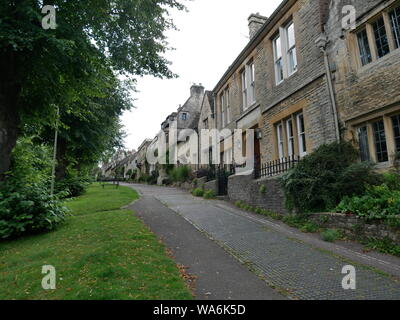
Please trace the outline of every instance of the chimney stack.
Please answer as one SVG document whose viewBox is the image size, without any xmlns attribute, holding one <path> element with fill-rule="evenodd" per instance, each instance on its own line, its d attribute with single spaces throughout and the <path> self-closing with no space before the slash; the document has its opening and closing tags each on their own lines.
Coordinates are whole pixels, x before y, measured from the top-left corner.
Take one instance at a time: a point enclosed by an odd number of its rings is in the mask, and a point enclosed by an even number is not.
<svg viewBox="0 0 400 320">
<path fill-rule="evenodd" d="M 250 40 L 254 37 L 267 20 L 268 18 L 259 14 L 260 13 L 255 13 L 257 14 L 251 14 L 248 19 L 249 24 L 249 32 Z"/>
<path fill-rule="evenodd" d="M 193 84 L 190 89 L 190 92 L 191 96 L 195 96 L 196 95 L 200 96 L 204 94 L 205 88 L 201 85 L 203 84 L 196 85 L 198 84 Z"/>
</svg>

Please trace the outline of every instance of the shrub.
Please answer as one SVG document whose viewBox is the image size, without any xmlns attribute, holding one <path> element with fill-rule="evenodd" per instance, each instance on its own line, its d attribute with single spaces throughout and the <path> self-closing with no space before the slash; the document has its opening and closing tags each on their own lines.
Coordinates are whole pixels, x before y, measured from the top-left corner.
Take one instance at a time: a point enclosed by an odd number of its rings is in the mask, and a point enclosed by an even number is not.
<svg viewBox="0 0 400 320">
<path fill-rule="evenodd" d="M 206 168 L 200 168 L 196 173 L 196 177 L 199 179 L 205 177 L 207 178 L 207 182 L 215 179 L 215 172 L 212 168 L 208 167 Z"/>
<path fill-rule="evenodd" d="M 389 173 L 384 173 L 383 178 L 383 184 L 387 185 L 390 188 L 388 189 L 400 191 L 400 173 L 396 172 L 387 172 Z"/>
<path fill-rule="evenodd" d="M 7 176 L 5 181 L 0 183 L 0 238 L 8 238 L 15 237 L 30 233 L 51 230 L 60 224 L 65 218 L 66 210 L 58 196 L 50 197 L 50 178 L 52 158 L 50 149 L 42 145 L 33 144 L 31 138 L 23 138 L 18 141 L 13 153 L 11 171 Z M 65 197 L 65 191 L 59 195 Z"/>
<path fill-rule="evenodd" d="M 172 182 L 185 182 L 189 180 L 191 175 L 191 169 L 187 166 L 182 166 L 173 169 L 169 172 L 169 176 Z"/>
<path fill-rule="evenodd" d="M 354 214 L 367 220 L 383 220 L 395 226 L 400 226 L 400 191 L 391 189 L 385 184 L 378 186 L 372 186 L 368 187 L 367 191 L 363 196 L 345 197 L 337 207 L 338 212 L 349 214 Z"/>
<path fill-rule="evenodd" d="M 48 188 L 41 184 L 33 184 L 21 187 L 16 181 L 8 182 L 0 187 L 0 238 L 5 238 L 16 237 L 26 233 L 33 233 L 52 230 L 57 227 L 60 223 L 64 221 L 65 215 L 67 211 L 58 197 L 51 197 Z"/>
<path fill-rule="evenodd" d="M 365 192 L 366 185 L 371 184 L 378 184 L 382 181 L 377 174 L 373 172 L 373 166 L 369 163 L 355 163 L 358 157 L 357 151 L 351 144 L 343 142 L 344 143 L 334 143 L 322 146 L 317 149 L 311 154 L 301 159 L 297 165 L 282 177 L 280 181 L 285 194 L 287 208 L 291 210 L 295 208 L 301 212 L 314 212 L 330 210 L 336 207 L 343 197 L 348 196 L 359 195 Z"/>
<path fill-rule="evenodd" d="M 71 176 L 61 181 L 56 182 L 55 187 L 55 192 L 58 193 L 67 192 L 64 194 L 68 197 L 76 197 L 81 195 L 85 193 L 86 190 L 89 185 L 89 179 L 86 177 Z"/>
<path fill-rule="evenodd" d="M 259 191 L 261 194 L 265 194 L 266 192 L 266 187 L 263 183 L 260 187 Z"/>
<path fill-rule="evenodd" d="M 319 230 L 319 226 L 313 222 L 312 223 L 311 221 L 306 223 L 299 229 L 303 232 L 308 233 L 314 233 L 318 231 Z"/>
<path fill-rule="evenodd" d="M 242 202 L 240 201 L 236 201 L 235 204 L 235 206 L 241 208 L 242 204 Z"/>
<path fill-rule="evenodd" d="M 216 196 L 214 191 L 212 190 L 207 190 L 206 192 L 205 190 L 203 197 L 206 199 L 214 199 Z"/>
<path fill-rule="evenodd" d="M 308 217 L 308 215 L 288 215 L 282 218 L 283 222 L 292 227 L 297 228 L 301 228 L 306 224 L 309 222 Z"/>
<path fill-rule="evenodd" d="M 322 240 L 326 241 L 327 242 L 333 242 L 337 240 L 341 237 L 341 233 L 338 230 L 334 229 L 328 229 L 322 232 L 321 231 L 321 236 Z"/>
<path fill-rule="evenodd" d="M 372 250 L 376 250 L 380 252 L 393 255 L 398 256 L 400 257 L 400 245 L 396 243 L 389 238 L 379 239 L 373 238 L 369 238 L 368 240 L 364 242 L 367 248 Z"/>
<path fill-rule="evenodd" d="M 204 190 L 199 188 L 197 188 L 192 191 L 192 195 L 198 197 L 203 197 L 204 194 Z"/>
<path fill-rule="evenodd" d="M 145 174 L 143 174 L 138 180 L 139 183 L 147 183 L 149 181 L 150 177 L 149 175 Z"/>
</svg>

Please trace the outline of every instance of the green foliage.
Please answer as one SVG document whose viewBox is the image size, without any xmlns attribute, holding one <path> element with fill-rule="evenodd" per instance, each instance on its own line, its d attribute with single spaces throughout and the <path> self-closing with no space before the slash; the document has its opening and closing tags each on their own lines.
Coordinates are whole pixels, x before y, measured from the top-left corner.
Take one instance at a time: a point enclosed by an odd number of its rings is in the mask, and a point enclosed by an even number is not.
<svg viewBox="0 0 400 320">
<path fill-rule="evenodd" d="M 211 167 L 208 167 L 204 168 L 200 168 L 196 173 L 197 178 L 201 178 L 206 177 L 207 182 L 211 181 L 215 179 L 215 169 L 214 171 Z"/>
<path fill-rule="evenodd" d="M 26 234 L 52 230 L 57 227 L 60 223 L 64 221 L 66 209 L 58 197 L 51 197 L 48 189 L 42 184 L 31 183 L 30 185 L 20 186 L 18 181 L 9 178 L 0 188 L 0 238 L 7 238 L 20 236 Z"/>
<path fill-rule="evenodd" d="M 307 222 L 299 229 L 303 232 L 306 233 L 316 233 L 320 228 L 317 224 L 311 221 Z"/>
<path fill-rule="evenodd" d="M 30 233 L 52 230 L 64 220 L 66 210 L 59 198 L 65 194 L 63 193 L 52 198 L 50 194 L 51 156 L 50 150 L 46 146 L 33 144 L 31 138 L 23 138 L 18 141 L 13 153 L 13 157 L 12 170 L 7 177 L 6 181 L 0 183 L 0 238 L 6 238 L 15 237 Z"/>
<path fill-rule="evenodd" d="M 192 191 L 192 195 L 193 195 L 197 197 L 203 197 L 205 192 L 204 191 L 203 189 L 197 188 Z"/>
<path fill-rule="evenodd" d="M 400 173 L 395 171 L 393 172 L 388 172 L 383 174 L 383 184 L 387 185 L 389 189 L 394 190 L 400 191 Z"/>
<path fill-rule="evenodd" d="M 142 174 L 138 180 L 139 183 L 148 183 L 149 179 L 150 181 L 150 176 L 146 174 Z"/>
<path fill-rule="evenodd" d="M 166 255 L 166 248 L 132 211 L 119 209 L 138 198 L 138 194 L 130 188 L 121 186 L 117 189 L 110 186 L 103 189 L 100 184 L 92 184 L 85 195 L 66 202 L 72 213 L 67 219 L 69 223 L 54 232 L 0 243 L 1 261 L 0 284 L 1 282 L 0 300 L 24 299 L 31 300 L 130 300 L 169 299 L 174 300 L 191 299 L 192 297 L 173 260 Z M 56 265 L 58 275 L 64 279 L 57 281 L 57 290 L 42 290 L 40 272 L 43 264 Z"/>
<path fill-rule="evenodd" d="M 383 253 L 389 254 L 400 257 L 400 245 L 391 240 L 390 238 L 380 239 L 373 238 L 369 238 L 369 239 L 363 242 L 366 246 L 367 249 L 376 250 Z"/>
<path fill-rule="evenodd" d="M 261 194 L 265 194 L 266 192 L 266 186 L 263 184 L 262 184 L 259 189 L 259 191 Z"/>
<path fill-rule="evenodd" d="M 400 226 L 400 191 L 391 189 L 385 184 L 378 186 L 370 186 L 364 195 L 352 197 L 345 197 L 337 207 L 337 211 L 348 214 L 354 214 L 367 220 L 383 220 L 394 226 Z"/>
<path fill-rule="evenodd" d="M 333 143 L 328 145 L 324 145 L 320 147 L 311 154 L 301 159 L 297 166 L 284 175 L 281 179 L 281 184 L 285 192 L 286 204 L 289 210 L 296 209 L 302 212 L 314 212 L 330 210 L 336 207 L 343 197 L 363 194 L 367 184 L 379 184 L 381 180 L 378 175 L 374 173 L 372 164 L 368 163 L 356 163 L 357 157 L 357 152 L 351 144 L 347 143 Z"/>
<path fill-rule="evenodd" d="M 174 182 L 182 182 L 180 183 L 186 182 L 190 179 L 191 175 L 191 169 L 187 166 L 181 166 L 171 170 L 169 174 L 170 179 Z"/>
<path fill-rule="evenodd" d="M 86 190 L 90 183 L 88 178 L 75 175 L 72 175 L 61 181 L 56 182 L 55 189 L 56 192 L 58 193 L 62 192 L 66 192 L 67 196 L 70 197 L 77 197 L 84 194 Z"/>
<path fill-rule="evenodd" d="M 327 242 L 334 242 L 342 237 L 341 233 L 337 230 L 335 229 L 328 229 L 322 232 L 321 231 L 321 236 L 322 240 L 326 241 Z"/>
<path fill-rule="evenodd" d="M 206 192 L 205 190 L 203 197 L 206 199 L 212 199 L 216 198 L 215 192 L 212 190 L 207 190 Z"/>
<path fill-rule="evenodd" d="M 295 215 L 288 215 L 283 217 L 283 222 L 287 224 L 292 227 L 297 228 L 301 228 L 308 223 L 309 223 L 309 215 L 302 214 L 299 214 Z"/>
<path fill-rule="evenodd" d="M 56 106 L 60 107 L 60 150 L 71 156 L 68 160 L 80 165 L 95 162 L 113 147 L 121 142 L 121 128 L 117 115 L 130 107 L 132 103 L 130 92 L 135 83 L 134 77 L 148 75 L 171 78 L 176 76 L 169 70 L 169 63 L 164 57 L 169 47 L 164 32 L 175 27 L 168 13 L 170 9 L 181 10 L 185 7 L 176 0 L 144 1 L 129 0 L 123 1 L 73 1 L 55 0 L 50 3 L 57 8 L 57 28 L 53 30 L 44 30 L 41 25 L 43 1 L 34 0 L 24 1 L 2 0 L 0 4 L 0 83 L 5 84 L 0 87 L 0 96 L 4 98 L 0 106 L 0 114 L 6 114 L 5 119 L 10 122 L 0 128 L 6 132 L 7 143 L 10 147 L 0 153 L 7 163 L 16 138 L 14 134 L 7 134 L 14 128 L 20 127 L 30 133 L 52 130 L 56 117 Z M 44 132 L 42 138 L 48 141 L 50 136 Z M 8 170 L 7 166 L 0 168 L 1 171 Z M 66 166 L 60 161 L 59 166 Z"/>
</svg>

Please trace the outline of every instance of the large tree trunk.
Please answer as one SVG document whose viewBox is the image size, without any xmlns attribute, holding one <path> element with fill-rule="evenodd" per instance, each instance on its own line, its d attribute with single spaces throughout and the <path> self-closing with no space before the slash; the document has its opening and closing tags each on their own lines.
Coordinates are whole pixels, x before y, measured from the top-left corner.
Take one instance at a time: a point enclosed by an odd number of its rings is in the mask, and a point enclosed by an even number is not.
<svg viewBox="0 0 400 320">
<path fill-rule="evenodd" d="M 10 169 L 11 157 L 11 153 L 16 143 L 18 135 L 18 129 L 20 121 L 18 107 L 18 100 L 20 93 L 20 86 L 15 81 L 16 72 L 15 67 L 15 56 L 13 52 L 7 52 L 5 53 L 0 53 L 0 181 L 5 178 L 4 174 Z"/>
</svg>

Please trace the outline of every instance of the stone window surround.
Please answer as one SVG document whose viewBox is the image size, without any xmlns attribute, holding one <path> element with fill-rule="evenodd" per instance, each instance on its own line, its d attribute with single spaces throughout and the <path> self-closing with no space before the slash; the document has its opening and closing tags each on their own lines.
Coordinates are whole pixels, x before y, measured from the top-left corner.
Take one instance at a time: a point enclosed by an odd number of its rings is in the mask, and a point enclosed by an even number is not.
<svg viewBox="0 0 400 320">
<path fill-rule="evenodd" d="M 396 152 L 396 148 L 394 136 L 394 130 L 392 121 L 392 117 L 400 114 L 400 104 L 391 108 L 387 109 L 383 111 L 375 112 L 353 121 L 349 122 L 350 127 L 358 144 L 359 144 L 357 131 L 361 127 L 367 127 L 369 154 L 371 161 L 378 164 L 378 168 L 384 168 L 392 166 L 394 160 L 393 156 Z M 379 163 L 377 160 L 376 148 L 373 130 L 373 123 L 383 119 L 385 129 L 386 141 L 388 152 L 389 157 L 389 161 Z"/>
<path fill-rule="evenodd" d="M 349 46 L 352 53 L 351 56 L 353 59 L 355 64 L 359 70 L 371 65 L 384 58 L 384 57 L 378 58 L 377 46 L 376 45 L 374 31 L 372 26 L 374 22 L 383 17 L 385 25 L 386 33 L 388 39 L 389 45 L 389 55 L 394 51 L 399 50 L 400 48 L 396 48 L 394 35 L 393 34 L 392 27 L 389 14 L 392 10 L 400 5 L 400 1 L 394 0 L 387 4 L 383 7 L 381 6 L 377 8 L 372 12 L 357 23 L 355 30 L 350 32 L 350 41 Z M 370 63 L 363 65 L 361 59 L 361 49 L 359 45 L 357 37 L 358 33 L 363 31 L 364 29 L 366 30 L 368 39 L 369 47 L 371 52 L 372 60 Z"/>
</svg>

